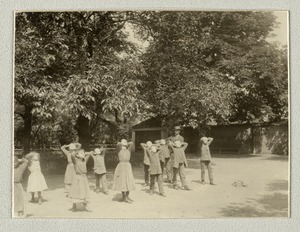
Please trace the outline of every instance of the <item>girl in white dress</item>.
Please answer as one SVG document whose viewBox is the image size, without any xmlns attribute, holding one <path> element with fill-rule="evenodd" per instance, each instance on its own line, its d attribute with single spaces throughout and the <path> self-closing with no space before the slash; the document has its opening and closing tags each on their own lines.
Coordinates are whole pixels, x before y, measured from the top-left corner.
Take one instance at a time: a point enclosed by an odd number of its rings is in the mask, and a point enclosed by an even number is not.
<svg viewBox="0 0 300 232">
<path fill-rule="evenodd" d="M 32 197 L 31 202 L 35 202 L 35 192 L 39 193 L 38 194 L 38 203 L 41 204 L 42 202 L 42 191 L 47 189 L 48 188 L 44 177 L 41 171 L 40 162 L 40 157 L 39 153 L 35 152 L 30 152 L 30 153 L 26 155 L 26 157 L 29 161 L 28 170 L 29 168 L 30 174 L 28 180 L 27 192 L 30 192 Z"/>
</svg>

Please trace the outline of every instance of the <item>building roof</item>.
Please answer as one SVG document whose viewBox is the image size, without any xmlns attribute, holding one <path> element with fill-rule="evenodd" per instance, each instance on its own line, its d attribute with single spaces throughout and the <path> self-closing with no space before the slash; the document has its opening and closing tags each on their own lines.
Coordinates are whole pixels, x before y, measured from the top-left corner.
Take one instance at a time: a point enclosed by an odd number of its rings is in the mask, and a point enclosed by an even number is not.
<svg viewBox="0 0 300 232">
<path fill-rule="evenodd" d="M 153 118 L 145 119 L 147 120 L 141 122 L 141 123 L 137 124 L 131 128 L 134 129 L 145 128 L 158 127 L 162 127 L 162 120 L 158 117 L 151 117 Z"/>
</svg>

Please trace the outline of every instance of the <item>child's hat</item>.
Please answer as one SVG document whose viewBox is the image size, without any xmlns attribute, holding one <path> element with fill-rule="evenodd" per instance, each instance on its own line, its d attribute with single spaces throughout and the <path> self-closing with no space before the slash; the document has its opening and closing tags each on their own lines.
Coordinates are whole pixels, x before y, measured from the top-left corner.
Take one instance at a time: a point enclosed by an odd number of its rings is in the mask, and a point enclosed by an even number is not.
<svg viewBox="0 0 300 232">
<path fill-rule="evenodd" d="M 146 145 L 148 146 L 146 147 L 151 147 L 152 146 L 152 142 L 151 141 L 147 141 Z"/>
<path fill-rule="evenodd" d="M 101 154 L 101 149 L 97 148 L 95 149 L 94 150 L 94 154 L 99 155 L 97 154 Z"/>
<path fill-rule="evenodd" d="M 181 126 L 176 126 L 172 129 L 175 131 L 180 131 L 182 129 Z"/>
<path fill-rule="evenodd" d="M 166 144 L 166 140 L 165 139 L 161 139 L 160 142 L 163 146 L 164 145 Z"/>
<path fill-rule="evenodd" d="M 181 142 L 179 141 L 175 141 L 174 144 L 176 147 L 180 148 L 181 146 Z"/>
<path fill-rule="evenodd" d="M 122 139 L 121 142 L 121 143 L 123 146 L 127 146 L 128 144 L 128 143 L 126 139 Z"/>
<path fill-rule="evenodd" d="M 69 149 L 70 151 L 73 150 L 79 150 L 81 148 L 81 144 L 77 143 L 72 143 L 69 145 Z"/>
<path fill-rule="evenodd" d="M 151 151 L 155 153 L 156 151 L 157 153 L 157 147 L 154 145 L 153 144 L 150 148 Z"/>
<path fill-rule="evenodd" d="M 202 141 L 208 140 L 208 138 L 207 137 L 203 137 L 199 140 Z"/>
</svg>

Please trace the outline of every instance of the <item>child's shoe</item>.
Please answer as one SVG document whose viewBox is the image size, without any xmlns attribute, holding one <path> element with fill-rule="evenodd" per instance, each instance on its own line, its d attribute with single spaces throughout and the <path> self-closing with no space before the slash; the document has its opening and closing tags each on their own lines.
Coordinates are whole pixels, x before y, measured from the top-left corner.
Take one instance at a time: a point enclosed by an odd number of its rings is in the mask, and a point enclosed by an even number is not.
<svg viewBox="0 0 300 232">
<path fill-rule="evenodd" d="M 127 196 L 124 201 L 127 203 L 132 203 L 128 198 Z"/>
<path fill-rule="evenodd" d="M 42 203 L 42 198 L 40 196 L 38 199 L 38 204 L 41 205 Z"/>
<path fill-rule="evenodd" d="M 188 187 L 190 186 L 184 186 L 184 189 L 187 190 L 192 190 Z"/>
<path fill-rule="evenodd" d="M 152 190 L 150 190 L 150 195 L 153 195 L 154 193 L 154 191 Z"/>
<path fill-rule="evenodd" d="M 179 189 L 177 185 L 173 185 L 175 186 L 173 187 L 175 190 L 179 190 Z"/>
<path fill-rule="evenodd" d="M 159 194 L 163 197 L 166 197 L 165 193 L 161 193 Z"/>
</svg>

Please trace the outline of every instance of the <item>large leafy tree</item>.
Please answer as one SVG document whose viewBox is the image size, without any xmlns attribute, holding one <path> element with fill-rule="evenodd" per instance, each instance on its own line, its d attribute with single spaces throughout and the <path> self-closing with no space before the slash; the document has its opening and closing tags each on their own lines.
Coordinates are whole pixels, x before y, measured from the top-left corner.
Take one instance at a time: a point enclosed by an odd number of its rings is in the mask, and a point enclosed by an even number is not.
<svg viewBox="0 0 300 232">
<path fill-rule="evenodd" d="M 280 49 L 265 41 L 276 25 L 275 18 L 271 12 L 141 12 L 132 16 L 138 22 L 136 28 L 142 37 L 149 40 L 150 45 L 143 57 L 144 64 L 149 77 L 145 81 L 144 89 L 148 91 L 147 97 L 154 106 L 153 111 L 162 116 L 168 124 L 182 123 L 194 127 L 198 127 L 208 122 L 214 121 L 220 123 L 228 122 L 230 120 L 248 120 L 261 117 L 263 112 L 268 109 L 280 118 L 287 107 L 287 74 L 286 61 Z"/>
<path fill-rule="evenodd" d="M 68 59 L 67 51 L 68 49 L 64 42 L 59 30 L 60 26 L 56 23 L 49 23 L 54 16 L 50 14 L 18 13 L 16 17 L 15 52 L 15 90 L 14 94 L 15 100 L 15 113 L 19 115 L 23 120 L 22 132 L 24 152 L 28 152 L 30 149 L 32 126 L 34 118 L 50 118 L 54 110 L 58 100 L 62 85 L 66 78 L 68 69 L 63 69 L 64 60 Z"/>
<path fill-rule="evenodd" d="M 69 115 L 70 119 L 76 122 L 75 128 L 78 132 L 79 140 L 85 148 L 89 148 L 91 132 L 91 120 L 101 120 L 113 127 L 114 131 L 118 135 L 120 130 L 119 125 L 125 125 L 132 114 L 140 112 L 138 104 L 137 76 L 142 70 L 140 63 L 134 56 L 136 49 L 134 45 L 126 39 L 127 35 L 123 31 L 127 16 L 127 12 L 36 12 L 34 13 L 18 13 L 16 19 L 16 45 L 15 62 L 16 66 L 15 79 L 15 93 L 16 105 L 17 113 L 23 117 L 24 121 L 23 135 L 25 152 L 29 151 L 32 131 L 33 117 L 38 116 L 43 119 L 57 116 L 62 109 L 65 115 Z"/>
</svg>

